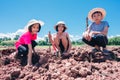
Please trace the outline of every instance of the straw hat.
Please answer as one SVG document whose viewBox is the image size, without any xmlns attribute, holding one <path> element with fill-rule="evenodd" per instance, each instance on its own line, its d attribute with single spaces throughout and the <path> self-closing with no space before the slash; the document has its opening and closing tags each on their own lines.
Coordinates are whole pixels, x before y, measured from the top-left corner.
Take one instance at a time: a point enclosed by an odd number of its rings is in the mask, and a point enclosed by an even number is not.
<svg viewBox="0 0 120 80">
<path fill-rule="evenodd" d="M 37 23 L 41 25 L 39 26 L 43 26 L 44 24 L 44 22 L 40 20 L 32 19 L 31 19 L 25 27 L 25 30 L 28 30 L 28 27 L 32 25 Z"/>
<path fill-rule="evenodd" d="M 93 13 L 97 11 L 101 12 L 103 17 L 102 16 L 102 20 L 105 16 L 106 15 L 106 11 L 102 8 L 95 8 L 91 10 L 88 14 L 88 19 L 92 21 L 93 21 L 92 16 Z"/>
<path fill-rule="evenodd" d="M 58 21 L 56 25 L 54 27 L 55 31 L 56 29 L 58 26 L 58 25 L 62 24 L 65 25 L 64 27 L 66 31 L 67 27 L 66 26 L 64 21 Z"/>
</svg>

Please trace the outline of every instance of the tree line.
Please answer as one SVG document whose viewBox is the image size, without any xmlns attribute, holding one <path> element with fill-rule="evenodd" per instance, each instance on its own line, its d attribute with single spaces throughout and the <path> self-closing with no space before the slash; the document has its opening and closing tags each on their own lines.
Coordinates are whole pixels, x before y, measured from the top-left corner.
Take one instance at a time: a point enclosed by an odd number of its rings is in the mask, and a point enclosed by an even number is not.
<svg viewBox="0 0 120 80">
<path fill-rule="evenodd" d="M 19 35 L 16 35 L 13 39 L 5 37 L 4 38 L 0 38 L 0 46 L 14 46 L 14 44 L 16 41 L 17 39 L 18 41 Z M 111 38 L 108 39 L 108 45 L 120 45 L 120 35 L 119 37 L 115 37 Z M 49 42 L 48 36 L 47 38 L 46 36 L 44 40 L 37 41 L 38 45 L 41 46 L 46 46 L 51 45 Z M 72 45 L 82 45 L 85 43 L 81 41 L 83 40 L 79 39 L 81 40 L 73 41 L 72 40 Z"/>
<path fill-rule="evenodd" d="M 110 38 L 109 39 L 108 45 L 120 45 L 120 36 L 116 37 Z"/>
</svg>

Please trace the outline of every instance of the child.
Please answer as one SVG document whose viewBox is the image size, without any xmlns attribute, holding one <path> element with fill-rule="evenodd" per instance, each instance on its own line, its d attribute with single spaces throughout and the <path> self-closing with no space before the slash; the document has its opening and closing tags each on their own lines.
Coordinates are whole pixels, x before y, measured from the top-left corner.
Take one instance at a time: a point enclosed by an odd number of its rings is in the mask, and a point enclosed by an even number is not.
<svg viewBox="0 0 120 80">
<path fill-rule="evenodd" d="M 32 51 L 35 53 L 34 47 L 38 44 L 34 41 L 37 39 L 37 33 L 40 31 L 41 27 L 44 23 L 42 21 L 38 21 L 38 20 L 33 19 L 29 21 L 26 27 L 26 32 L 21 35 L 18 41 L 17 40 L 15 44 L 17 51 L 17 55 L 21 56 L 21 54 L 24 58 L 24 56 L 28 56 L 27 64 L 28 66 L 32 65 Z"/>
<path fill-rule="evenodd" d="M 60 51 L 63 56 L 68 56 L 71 48 L 71 43 L 68 33 L 65 32 L 65 31 L 67 28 L 64 22 L 63 21 L 59 21 L 54 27 L 57 32 L 54 36 L 54 39 L 52 39 L 52 37 L 50 33 L 48 35 L 49 39 L 52 44 L 52 45 L 56 47 L 58 51 Z"/>
<path fill-rule="evenodd" d="M 93 52 L 100 51 L 100 47 L 102 47 L 103 52 L 108 54 L 108 51 L 106 50 L 106 46 L 108 42 L 107 36 L 109 25 L 107 21 L 102 21 L 106 14 L 105 10 L 101 8 L 95 8 L 91 10 L 88 14 L 88 19 L 92 21 L 92 23 L 83 34 L 83 39 L 82 40 L 87 44 L 93 47 L 96 47 L 92 50 L 95 51 Z"/>
</svg>

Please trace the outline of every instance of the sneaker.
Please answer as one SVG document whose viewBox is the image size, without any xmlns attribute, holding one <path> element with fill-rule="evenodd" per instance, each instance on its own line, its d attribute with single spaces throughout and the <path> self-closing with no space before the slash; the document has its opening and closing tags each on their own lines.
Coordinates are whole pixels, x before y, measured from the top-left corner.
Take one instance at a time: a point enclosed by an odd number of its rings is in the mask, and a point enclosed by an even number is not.
<svg viewBox="0 0 120 80">
<path fill-rule="evenodd" d="M 102 49 L 104 50 L 102 51 L 104 55 L 110 55 L 110 51 L 106 49 Z"/>
<path fill-rule="evenodd" d="M 60 57 L 61 57 L 61 55 L 60 51 L 55 51 L 57 52 L 53 52 L 53 56 Z"/>
<path fill-rule="evenodd" d="M 95 48 L 93 49 L 92 50 L 93 53 L 101 51 Z"/>
<path fill-rule="evenodd" d="M 69 53 L 64 52 L 61 56 L 62 56 L 62 59 L 67 59 L 71 57 L 72 55 Z"/>
</svg>

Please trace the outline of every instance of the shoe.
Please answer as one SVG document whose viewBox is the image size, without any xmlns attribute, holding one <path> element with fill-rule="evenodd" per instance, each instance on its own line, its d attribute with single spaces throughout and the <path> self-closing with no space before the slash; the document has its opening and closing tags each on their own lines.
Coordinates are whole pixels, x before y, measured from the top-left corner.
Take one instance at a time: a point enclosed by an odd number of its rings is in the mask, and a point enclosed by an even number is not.
<svg viewBox="0 0 120 80">
<path fill-rule="evenodd" d="M 102 49 L 104 50 L 102 51 L 104 55 L 110 55 L 110 51 L 106 49 Z"/>
<path fill-rule="evenodd" d="M 56 51 L 55 53 L 54 51 L 54 55 L 57 57 L 61 57 L 61 55 L 60 51 Z"/>
<path fill-rule="evenodd" d="M 101 51 L 95 48 L 93 49 L 92 50 L 93 53 Z"/>
<path fill-rule="evenodd" d="M 61 54 L 62 58 L 63 59 L 67 59 L 71 57 L 73 55 L 69 54 L 71 53 L 63 52 L 62 56 Z"/>
</svg>

